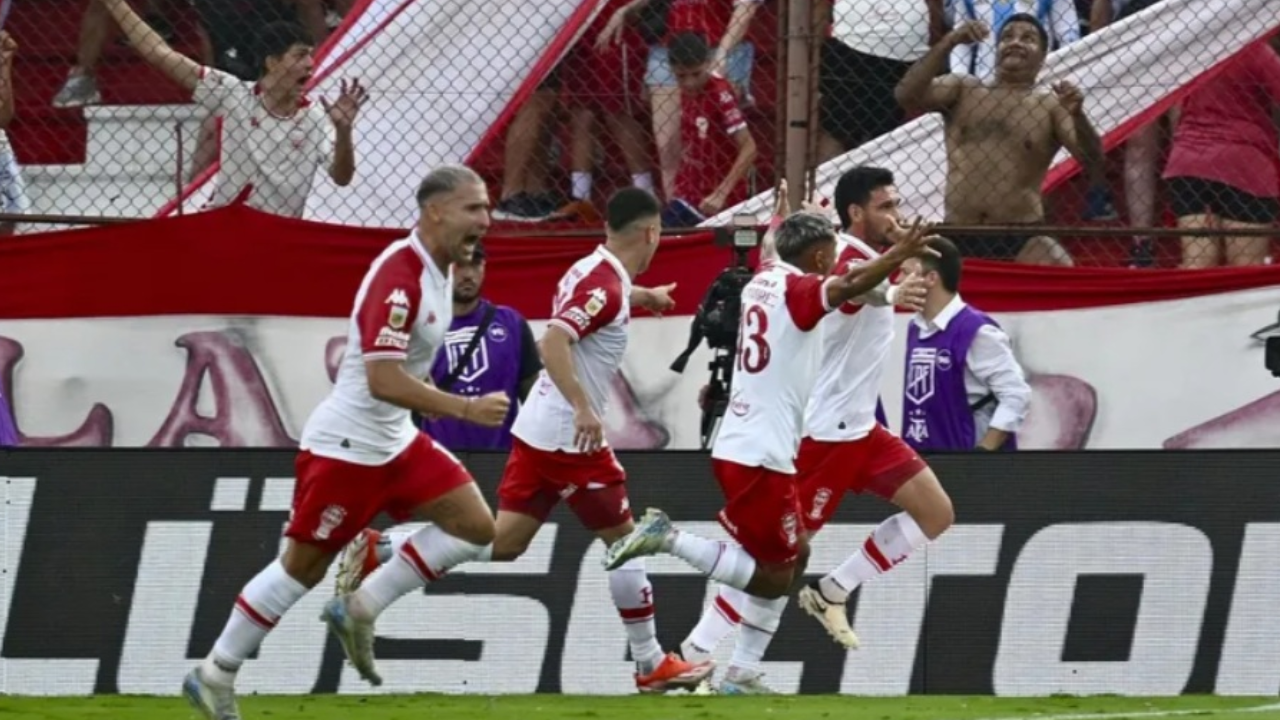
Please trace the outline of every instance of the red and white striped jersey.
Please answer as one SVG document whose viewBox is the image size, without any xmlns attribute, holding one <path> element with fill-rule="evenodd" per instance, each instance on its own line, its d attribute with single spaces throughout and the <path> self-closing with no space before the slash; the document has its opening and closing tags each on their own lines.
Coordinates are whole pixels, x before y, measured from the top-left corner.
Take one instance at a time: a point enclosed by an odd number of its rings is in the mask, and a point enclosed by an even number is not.
<svg viewBox="0 0 1280 720">
<path fill-rule="evenodd" d="M 392 243 L 373 262 L 358 291 L 349 324 L 348 343 L 331 392 L 312 413 L 303 431 L 300 446 L 316 455 L 367 465 L 380 465 L 390 461 L 410 444 L 419 430 L 413 425 L 409 410 L 374 398 L 369 391 L 365 361 L 379 359 L 402 360 L 409 375 L 426 379 L 452 320 L 452 271 L 443 272 L 426 251 L 415 231 L 410 237 Z"/>
<path fill-rule="evenodd" d="M 822 357 L 818 377 L 807 407 L 805 436 L 824 441 L 856 440 L 866 436 L 877 422 L 875 414 L 885 364 L 894 332 L 894 311 L 892 305 L 859 304 L 856 299 L 843 305 L 824 319 L 820 326 L 823 338 Z M 848 235 L 839 235 L 838 240 L 838 258 L 834 274 L 842 274 L 853 266 L 875 259 L 879 254 L 863 241 Z"/>
<path fill-rule="evenodd" d="M 577 261 L 559 281 L 549 324 L 567 332 L 576 341 L 571 349 L 578 378 L 596 415 L 603 420 L 613 379 L 620 366 L 627 347 L 632 283 L 629 273 L 614 254 L 602 245 L 591 254 Z M 573 409 L 544 369 L 520 409 L 511 433 L 534 448 L 550 451 L 578 452 L 574 442 Z"/>
<path fill-rule="evenodd" d="M 821 355 L 821 333 L 816 331 L 821 320 L 833 309 L 827 305 L 826 285 L 832 279 L 805 273 L 789 264 L 774 259 L 760 270 L 743 290 L 737 356 L 728 405 L 712 449 L 712 457 L 751 467 L 763 467 L 785 473 L 795 473 L 794 461 L 804 426 L 804 412 L 815 382 Z"/>
</svg>

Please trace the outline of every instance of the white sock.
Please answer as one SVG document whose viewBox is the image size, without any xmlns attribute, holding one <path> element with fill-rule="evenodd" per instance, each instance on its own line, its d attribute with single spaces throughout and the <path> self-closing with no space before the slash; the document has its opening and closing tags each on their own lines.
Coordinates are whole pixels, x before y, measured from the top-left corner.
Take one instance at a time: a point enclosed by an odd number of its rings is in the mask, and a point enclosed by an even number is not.
<svg viewBox="0 0 1280 720">
<path fill-rule="evenodd" d="M 727 636 L 737 629 L 742 621 L 741 608 L 745 607 L 749 597 L 741 590 L 725 585 L 720 585 L 717 595 L 704 609 L 699 621 L 682 645 L 682 654 L 687 661 L 695 662 L 707 659 Z"/>
<path fill-rule="evenodd" d="M 402 596 L 439 579 L 450 569 L 481 554 L 484 548 L 453 536 L 433 524 L 429 524 L 411 535 L 392 559 L 370 575 L 353 595 L 351 605 L 352 615 L 369 620 L 375 618 L 387 607 Z"/>
<path fill-rule="evenodd" d="M 711 579 L 738 589 L 744 589 L 752 578 L 756 568 L 756 561 L 738 544 L 710 540 L 677 529 L 669 553 L 686 561 Z"/>
<path fill-rule="evenodd" d="M 651 192 L 655 191 L 653 176 L 651 172 L 632 173 L 632 183 L 634 187 Z"/>
<path fill-rule="evenodd" d="M 571 193 L 574 200 L 589 200 L 591 196 L 593 177 L 591 172 L 573 171 L 571 174 Z"/>
<path fill-rule="evenodd" d="M 388 530 L 382 534 L 376 546 L 376 550 L 379 563 L 384 564 L 392 559 L 414 532 L 409 530 Z"/>
<path fill-rule="evenodd" d="M 203 675 L 213 683 L 232 685 L 236 673 L 246 658 L 254 652 L 288 609 L 306 594 L 309 589 L 286 573 L 278 558 L 258 574 L 242 589 L 228 622 L 202 666 Z"/>
<path fill-rule="evenodd" d="M 891 569 L 906 559 L 914 551 L 928 542 L 928 538 L 913 518 L 907 512 L 900 512 L 881 523 L 868 537 L 860 550 L 852 555 L 834 570 L 818 581 L 821 594 L 829 601 L 843 603 L 859 585 Z"/>
<path fill-rule="evenodd" d="M 663 660 L 663 651 L 656 638 L 656 626 L 652 587 L 648 579 L 643 559 L 639 558 L 628 561 L 608 574 L 611 596 L 625 627 L 633 659 L 637 664 L 641 675 L 652 673 Z"/>
<path fill-rule="evenodd" d="M 747 596 L 748 603 L 742 609 L 742 619 L 740 630 L 731 660 L 731 667 L 758 672 L 765 653 L 777 630 L 789 598 L 785 596 L 773 599 L 764 599 L 751 596 Z"/>
</svg>

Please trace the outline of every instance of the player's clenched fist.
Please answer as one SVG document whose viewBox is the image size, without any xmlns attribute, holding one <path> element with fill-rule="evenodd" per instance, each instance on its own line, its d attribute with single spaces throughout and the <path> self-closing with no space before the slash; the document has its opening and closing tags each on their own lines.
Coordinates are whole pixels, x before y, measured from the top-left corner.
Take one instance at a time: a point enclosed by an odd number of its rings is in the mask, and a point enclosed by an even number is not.
<svg viewBox="0 0 1280 720">
<path fill-rule="evenodd" d="M 510 408 L 510 399 L 504 392 L 498 391 L 470 399 L 461 419 L 487 427 L 500 427 L 505 420 Z"/>
<path fill-rule="evenodd" d="M 974 20 L 963 23 L 950 32 L 946 37 L 946 41 L 953 47 L 961 45 L 982 43 L 990 34 L 990 29 L 985 22 Z"/>
</svg>

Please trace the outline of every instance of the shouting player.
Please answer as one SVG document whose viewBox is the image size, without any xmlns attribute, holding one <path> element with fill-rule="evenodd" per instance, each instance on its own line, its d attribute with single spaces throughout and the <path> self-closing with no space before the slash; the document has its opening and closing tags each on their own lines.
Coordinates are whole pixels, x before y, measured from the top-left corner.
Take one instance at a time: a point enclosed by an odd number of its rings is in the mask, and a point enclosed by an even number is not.
<svg viewBox="0 0 1280 720">
<path fill-rule="evenodd" d="M 453 456 L 414 427 L 409 413 L 450 416 L 492 427 L 503 423 L 510 401 L 502 392 L 473 398 L 444 393 L 423 382 L 450 324 L 452 311 L 451 264 L 467 261 L 489 224 L 487 189 L 479 176 L 466 167 L 443 167 L 428 174 L 416 193 L 422 215 L 413 234 L 388 246 L 374 261 L 356 294 L 346 349 L 332 390 L 311 415 L 304 429 L 296 462 L 296 484 L 284 553 L 248 583 L 238 597 L 231 617 L 206 660 L 186 676 L 182 690 L 192 704 L 210 720 L 238 720 L 233 684 L 239 668 L 290 608 L 323 578 L 336 553 L 383 511 L 402 520 L 413 515 L 432 522 L 407 540 L 399 556 L 373 575 L 353 599 L 331 601 L 322 614 L 362 676 L 376 685 L 381 682 L 372 663 L 373 620 L 392 600 L 437 578 L 453 566 L 476 557 L 495 537 L 492 512 L 467 471 Z"/>
<path fill-rule="evenodd" d="M 663 511 L 650 508 L 632 533 L 608 548 L 605 568 L 615 568 L 638 557 L 662 553 L 678 556 L 714 580 L 746 592 L 746 602 L 741 611 L 743 623 L 769 634 L 775 629 L 798 563 L 806 562 L 808 551 L 797 494 L 794 459 L 802 435 L 805 406 L 812 393 L 820 359 L 822 333 L 814 332 L 823 318 L 847 302 L 879 286 L 904 260 L 927 251 L 924 234 L 919 223 L 886 253 L 828 277 L 838 259 L 839 247 L 834 226 L 820 215 L 802 211 L 783 220 L 776 230 L 776 259 L 767 262 L 743 290 L 736 370 L 727 411 L 712 450 L 714 474 L 727 500 L 717 518 L 738 544 L 712 541 L 675 528 Z M 746 682 L 751 678 L 734 676 L 727 679 Z"/>
<path fill-rule="evenodd" d="M 625 485 L 626 473 L 605 441 L 603 423 L 610 386 L 626 351 L 632 305 L 660 313 L 672 309 L 671 286 L 652 289 L 633 286 L 633 278 L 647 269 L 657 249 L 661 231 L 659 202 L 651 193 L 636 187 L 617 191 L 607 205 L 606 243 L 573 265 L 558 284 L 551 320 L 540 343 L 544 367 L 512 427 L 513 447 L 498 490 L 497 534 L 492 549 L 476 559 L 511 562 L 520 557 L 562 498 L 584 526 L 609 544 L 628 535 L 634 528 Z M 613 568 L 608 577 L 611 595 L 626 628 L 631 654 L 637 665 L 635 680 L 639 692 L 656 693 L 678 688 L 693 689 L 713 671 L 712 662 L 689 663 L 673 653 L 664 653 L 657 640 L 652 587 L 641 559 Z M 360 569 L 377 563 L 372 531 L 351 545 L 342 560 L 340 593 L 359 583 Z M 400 544 L 396 536 L 389 545 Z"/>
<path fill-rule="evenodd" d="M 819 619 L 837 641 L 849 648 L 858 644 L 844 613 L 844 600 L 856 585 L 892 566 L 874 561 L 878 557 L 900 557 L 903 541 L 913 548 L 943 533 L 952 523 L 952 505 L 935 476 L 911 448 L 876 421 L 877 398 L 894 331 L 894 305 L 918 311 L 927 292 L 919 276 L 909 276 L 896 286 L 886 282 L 866 294 L 846 303 L 823 320 L 823 350 L 818 379 L 805 411 L 805 432 L 795 461 L 802 523 L 810 539 L 830 520 L 846 492 L 874 494 L 906 510 L 886 523 L 868 540 L 863 552 L 834 572 L 824 593 L 815 585 L 801 590 L 800 607 Z M 845 233 L 839 237 L 839 270 L 871 260 L 885 247 L 901 237 L 899 203 L 891 170 L 861 165 L 845 173 L 837 183 L 834 201 Z M 772 692 L 760 682 L 759 666 L 773 634 L 742 620 L 750 599 L 735 588 L 723 585 L 682 647 L 684 658 L 694 660 L 707 655 L 734 629 L 741 626 L 730 668 L 719 689 L 726 694 L 756 694 Z M 762 626 L 775 630 L 781 618 L 782 606 Z"/>
</svg>

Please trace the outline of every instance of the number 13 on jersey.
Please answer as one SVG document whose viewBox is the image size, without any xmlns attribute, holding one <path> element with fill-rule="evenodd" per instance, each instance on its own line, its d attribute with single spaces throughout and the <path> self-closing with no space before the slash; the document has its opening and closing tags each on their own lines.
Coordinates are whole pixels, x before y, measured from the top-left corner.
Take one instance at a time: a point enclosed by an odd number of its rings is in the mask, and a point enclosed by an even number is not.
<svg viewBox="0 0 1280 720">
<path fill-rule="evenodd" d="M 747 304 L 741 314 L 737 351 L 737 370 L 752 374 L 760 373 L 769 363 L 771 351 L 766 335 L 769 329 L 768 316 L 764 308 L 758 304 Z"/>
</svg>

